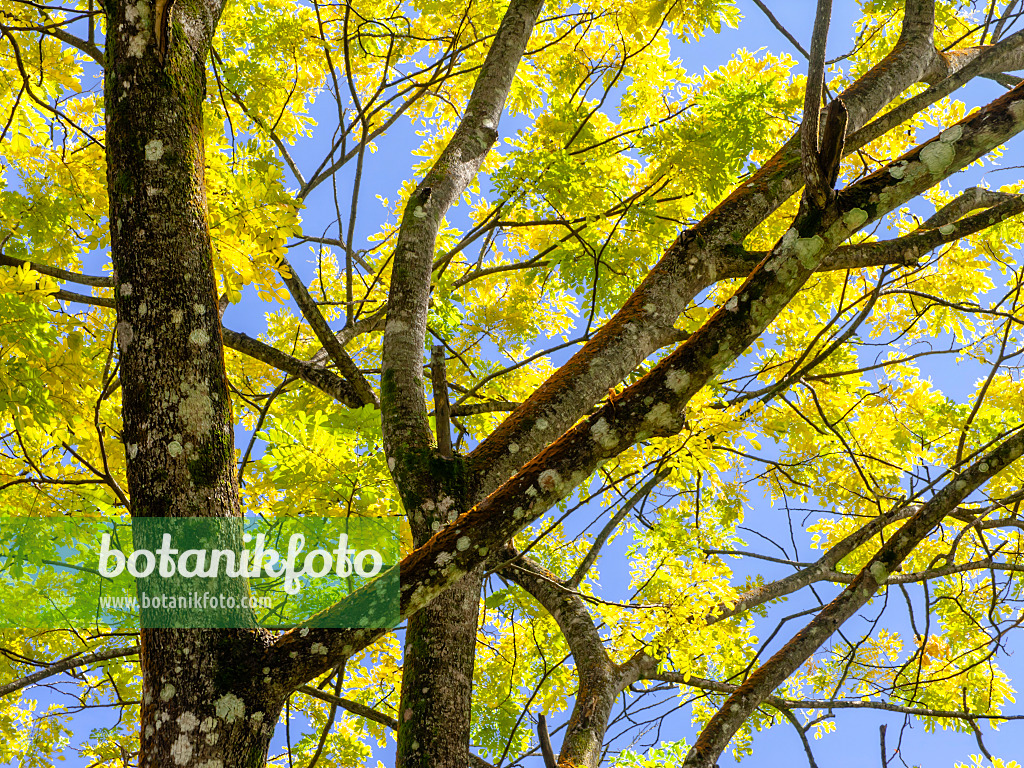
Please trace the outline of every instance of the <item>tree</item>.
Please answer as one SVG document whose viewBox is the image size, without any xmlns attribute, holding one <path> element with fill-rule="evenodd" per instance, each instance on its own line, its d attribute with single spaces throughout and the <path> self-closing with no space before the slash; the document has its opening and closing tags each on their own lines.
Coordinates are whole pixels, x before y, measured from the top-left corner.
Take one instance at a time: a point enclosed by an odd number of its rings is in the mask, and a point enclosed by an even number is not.
<svg viewBox="0 0 1024 768">
<path fill-rule="evenodd" d="M 1020 184 L 948 191 L 957 171 L 989 162 L 1024 126 L 1024 91 L 1007 72 L 1024 67 L 1016 1 L 971 7 L 915 0 L 866 6 L 852 54 L 825 65 L 830 2 L 819 1 L 805 81 L 789 56 L 740 51 L 726 67 L 691 78 L 672 57 L 672 46 L 740 20 L 730 3 L 344 3 L 111 0 L 56 6 L 4 0 L 3 340 L 4 366 L 3 506 L 6 514 L 129 509 L 133 517 L 238 517 L 243 511 L 373 515 L 405 510 L 413 545 L 400 565 L 404 650 L 389 629 L 143 629 L 137 642 L 72 632 L 6 634 L 6 696 L 66 672 L 77 674 L 83 703 L 111 702 L 123 718 L 85 747 L 96 765 L 263 766 L 281 712 L 299 706 L 316 729 L 292 751 L 309 764 L 356 764 L 388 727 L 397 731 L 397 766 L 498 765 L 531 749 L 534 714 L 568 711 L 557 764 L 597 766 L 606 755 L 614 703 L 640 700 L 661 684 L 707 694 L 694 703 L 700 738 L 659 759 L 711 767 L 730 743 L 742 754 L 754 730 L 785 720 L 805 735 L 831 723 L 797 714 L 873 706 L 979 734 L 978 722 L 1000 719 L 1013 688 L 994 660 L 1019 619 L 1021 432 Z M 823 551 L 812 563 L 783 546 L 784 577 L 731 580 L 732 553 L 760 553 L 739 540 L 750 485 L 760 482 L 779 505 L 813 505 L 803 533 Z M 377 148 L 411 122 L 422 126 L 419 163 L 372 226 L 364 223 Z M 821 599 L 796 633 L 783 618 L 779 646 L 763 659 L 752 616 L 819 584 Z M 598 600 L 595 563 L 609 539 L 627 535 L 634 594 L 626 604 Z M 261 340 L 229 328 L 245 286 L 299 309 L 270 312 Z M 982 377 L 962 403 L 945 396 L 918 367 L 940 353 Z M 7 698 L 5 730 L 44 763 L 60 720 L 18 721 L 17 699 Z M 969 113 L 950 94 L 983 76 L 1008 85 L 1007 93 Z M 592 538 L 567 536 L 585 502 L 603 498 L 611 512 Z M 336 233 L 310 234 L 298 212 L 314 202 L 333 219 Z M 914 642 L 885 623 L 905 594 Z M 84 266 L 109 253 L 110 276 L 90 276 Z M 433 417 L 427 403 L 426 348 L 437 343 L 431 360 Z M 318 160 L 294 152 L 316 129 Z M 295 253 L 312 243 L 314 273 Z M 236 452 L 235 424 L 253 434 Z"/>
</svg>

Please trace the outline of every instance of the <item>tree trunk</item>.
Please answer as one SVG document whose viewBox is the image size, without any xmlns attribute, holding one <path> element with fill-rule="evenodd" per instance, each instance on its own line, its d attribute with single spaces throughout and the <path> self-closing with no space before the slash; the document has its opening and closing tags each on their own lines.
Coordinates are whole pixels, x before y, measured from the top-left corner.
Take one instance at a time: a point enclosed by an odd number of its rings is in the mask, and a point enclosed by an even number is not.
<svg viewBox="0 0 1024 768">
<path fill-rule="evenodd" d="M 205 94 L 205 62 L 220 9 L 217 4 L 119 1 L 108 3 L 105 105 L 109 201 L 125 444 L 133 518 L 239 516 L 230 400 L 225 372 L 206 205 L 202 104 Z M 270 636 L 254 627 L 247 630 L 141 629 L 142 690 L 140 767 L 151 768 L 188 764 L 202 768 L 258 768 L 265 764 L 269 742 L 284 699 L 260 664 Z"/>
<path fill-rule="evenodd" d="M 266 763 L 269 744 L 283 704 L 282 699 L 270 687 L 262 657 L 268 638 L 247 630 L 206 630 L 150 629 L 142 632 L 142 667 L 144 690 L 140 719 L 142 734 L 140 768 L 168 768 L 188 764 L 200 768 L 262 768 Z"/>
<path fill-rule="evenodd" d="M 464 768 L 468 765 L 472 702 L 472 684 L 481 587 L 483 569 L 478 567 L 408 620 L 404 653 L 396 768 Z M 462 458 L 447 459 L 431 455 L 427 471 L 418 487 L 425 494 L 404 496 L 416 548 L 422 546 L 437 530 L 446 526 L 465 510 L 464 480 Z M 416 487 L 412 482 L 405 487 Z"/>
</svg>

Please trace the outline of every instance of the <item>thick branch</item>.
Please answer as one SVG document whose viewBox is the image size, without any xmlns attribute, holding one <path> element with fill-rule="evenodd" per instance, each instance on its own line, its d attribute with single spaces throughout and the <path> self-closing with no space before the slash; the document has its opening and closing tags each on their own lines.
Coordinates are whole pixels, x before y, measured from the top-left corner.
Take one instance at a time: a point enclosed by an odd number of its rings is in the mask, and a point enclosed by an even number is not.
<svg viewBox="0 0 1024 768">
<path fill-rule="evenodd" d="M 541 7 L 543 0 L 513 0 L 504 16 L 477 79 L 464 116 L 447 146 L 407 203 L 395 248 L 382 355 L 382 418 L 386 454 L 393 459 L 397 451 L 428 449 L 432 442 L 425 405 L 422 366 L 435 239 L 443 216 L 469 185 L 497 137 L 497 126 L 514 76 Z M 403 461 L 395 471 L 400 490 L 414 480 L 403 476 Z"/>
</svg>

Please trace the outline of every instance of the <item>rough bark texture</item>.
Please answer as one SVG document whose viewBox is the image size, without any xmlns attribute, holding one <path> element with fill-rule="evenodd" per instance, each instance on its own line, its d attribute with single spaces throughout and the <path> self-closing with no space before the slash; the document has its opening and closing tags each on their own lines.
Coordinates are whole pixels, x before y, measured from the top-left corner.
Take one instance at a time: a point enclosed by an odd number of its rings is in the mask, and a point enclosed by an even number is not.
<svg viewBox="0 0 1024 768">
<path fill-rule="evenodd" d="M 542 6 L 542 0 L 513 0 L 502 19 L 472 92 L 462 120 L 442 154 L 408 201 L 395 249 L 382 354 L 381 401 L 383 435 L 388 463 L 409 517 L 416 546 L 424 545 L 436 531 L 447 526 L 468 508 L 463 457 L 451 457 L 447 418 L 439 428 L 447 431 L 436 450 L 428 421 L 422 372 L 435 239 L 443 217 L 475 177 L 498 134 L 497 128 L 515 73 Z M 473 669 L 483 568 L 479 562 L 465 579 L 448 590 L 407 623 L 397 757 L 398 767 L 465 768 L 469 761 Z"/>
<path fill-rule="evenodd" d="M 196 2 L 178 4 L 168 20 L 169 5 L 144 1 L 109 3 L 106 84 L 107 158 L 113 262 L 129 487 L 134 517 L 230 517 L 238 515 L 231 409 L 225 372 L 206 212 L 201 105 L 205 92 L 205 58 L 220 8 Z M 283 698 L 269 695 L 260 667 L 260 652 L 270 639 L 257 630 L 142 629 L 140 646 L 143 681 L 140 767 L 147 768 L 189 764 L 210 768 L 263 766 Z"/>
</svg>

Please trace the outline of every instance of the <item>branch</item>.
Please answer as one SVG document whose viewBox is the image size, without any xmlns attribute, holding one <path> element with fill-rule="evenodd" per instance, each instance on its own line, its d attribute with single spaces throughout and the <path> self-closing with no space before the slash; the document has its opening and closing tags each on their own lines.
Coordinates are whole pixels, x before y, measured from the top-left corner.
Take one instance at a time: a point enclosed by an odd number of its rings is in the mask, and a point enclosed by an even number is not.
<svg viewBox="0 0 1024 768">
<path fill-rule="evenodd" d="M 573 575 L 564 585 L 570 589 L 577 589 L 582 580 L 597 559 L 601 549 L 611 534 L 628 513 L 641 501 L 647 497 L 658 483 L 670 474 L 670 468 L 664 468 L 657 472 L 625 502 L 619 510 L 600 532 L 587 554 L 577 568 Z"/>
<path fill-rule="evenodd" d="M 886 583 L 888 577 L 947 514 L 958 506 L 966 497 L 1024 453 L 1024 429 L 1018 428 L 1015 434 L 973 464 L 939 491 L 914 514 L 873 556 L 851 584 L 780 650 L 756 670 L 735 691 L 705 726 L 683 765 L 689 768 L 710 768 L 749 715 L 855 613 Z"/>
<path fill-rule="evenodd" d="M 556 763 L 555 756 L 548 731 L 545 714 L 541 713 L 538 717 L 538 737 L 544 761 L 545 768 L 556 768 Z"/>
<path fill-rule="evenodd" d="M 319 341 L 337 367 L 342 376 L 348 381 L 359 403 L 357 407 L 369 404 L 377 406 L 377 399 L 364 376 L 346 352 L 333 331 L 331 331 L 319 308 L 287 259 L 282 259 L 282 268 L 280 273 L 291 295 Z"/>
<path fill-rule="evenodd" d="M 374 332 L 383 329 L 385 322 L 385 307 L 381 307 L 368 316 L 339 330 L 335 335 L 342 348 L 355 338 L 361 335 Z M 310 362 L 316 365 L 322 365 L 328 358 L 328 352 L 322 347 L 310 358 Z"/>
<path fill-rule="evenodd" d="M 819 118 L 823 91 L 826 44 L 832 5 L 831 0 L 818 0 L 810 51 L 802 121 L 800 128 L 801 166 L 805 187 L 805 200 L 821 210 L 829 203 L 831 188 L 823 177 L 819 161 Z"/>
<path fill-rule="evenodd" d="M 281 351 L 270 345 L 241 333 L 222 328 L 223 339 L 226 346 L 260 361 L 278 370 L 296 377 L 321 390 L 346 406 L 354 408 L 362 407 L 365 403 L 350 382 L 339 377 L 320 365 L 299 360 Z"/>
<path fill-rule="evenodd" d="M 965 190 L 924 222 L 921 229 L 935 229 L 955 222 L 972 211 L 981 208 L 990 208 L 1002 202 L 1016 198 L 1020 196 L 990 190 L 979 187 L 972 187 Z"/>
<path fill-rule="evenodd" d="M 0 687 L 0 697 L 8 695 L 35 683 L 53 676 L 65 671 L 82 667 L 98 662 L 130 656 L 139 653 L 140 649 L 138 645 L 129 647 L 97 652 L 91 654 L 70 656 L 47 666 L 40 670 Z"/>
<path fill-rule="evenodd" d="M 793 699 L 774 696 L 769 696 L 763 702 L 774 707 L 784 707 L 792 709 L 828 710 L 839 709 L 858 709 L 879 710 L 922 717 L 959 719 L 964 720 L 1006 720 L 1010 721 L 1024 720 L 1024 715 L 978 714 L 967 711 L 945 710 L 917 707 L 912 707 L 885 702 L 841 699 Z M 675 672 L 658 672 L 655 667 L 647 666 L 648 671 L 640 679 L 654 680 L 692 687 L 707 691 L 728 694 L 734 693 L 741 687 L 691 675 L 685 675 Z"/>
<path fill-rule="evenodd" d="M 444 356 L 444 346 L 436 345 L 432 348 L 431 361 L 431 372 L 432 386 L 435 406 L 434 411 L 438 451 L 442 458 L 452 459 L 451 425 L 451 409 L 448 394 L 448 387 Z"/>
<path fill-rule="evenodd" d="M 59 27 L 37 27 L 36 30 L 54 37 L 76 48 L 87 55 L 95 61 L 101 68 L 105 68 L 105 57 L 103 51 L 93 43 L 71 34 Z"/>
<path fill-rule="evenodd" d="M 342 708 L 356 715 L 380 724 L 392 730 L 397 731 L 399 722 L 394 718 L 373 708 L 355 701 L 331 694 L 308 685 L 303 685 L 297 691 Z M 490 763 L 471 753 L 470 758 L 475 768 L 495 768 Z"/>
<path fill-rule="evenodd" d="M 422 368 L 432 268 L 437 233 L 443 216 L 473 180 L 498 135 L 497 128 L 516 71 L 542 5 L 542 0 L 511 0 L 477 78 L 464 115 L 443 152 L 406 203 L 394 253 L 382 355 L 382 422 L 386 455 L 393 459 L 396 452 L 428 449 L 433 441 L 427 419 Z M 400 462 L 395 480 L 401 490 L 416 480 L 402 476 L 404 464 Z"/>
<path fill-rule="evenodd" d="M 507 401 L 486 401 L 486 402 L 467 404 L 452 406 L 451 411 L 452 417 L 457 417 L 481 414 L 495 412 L 510 412 L 519 407 L 520 403 Z"/>
<path fill-rule="evenodd" d="M 304 685 L 298 688 L 298 692 L 337 706 L 356 715 L 380 724 L 397 731 L 399 722 L 394 718 L 378 711 L 364 704 L 323 691 L 308 685 Z"/>
<path fill-rule="evenodd" d="M 767 6 L 760 0 L 753 0 L 759 9 L 766 15 L 771 22 L 804 57 L 806 59 L 810 60 L 811 56 L 803 47 L 800 43 L 777 19 L 771 12 Z"/>
<path fill-rule="evenodd" d="M 895 265 L 915 266 L 922 256 L 937 247 L 976 233 L 1024 212 L 1024 196 L 1007 194 L 972 187 L 930 218 L 916 232 L 890 240 L 841 246 L 823 260 L 817 271 L 821 272 Z M 752 252 L 736 248 L 719 259 L 720 273 L 723 278 L 746 277 L 754 267 L 765 258 L 767 252 Z M 986 211 L 967 218 L 960 218 L 967 212 L 987 205 L 991 206 Z"/>
</svg>

